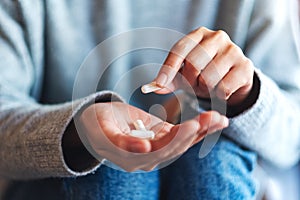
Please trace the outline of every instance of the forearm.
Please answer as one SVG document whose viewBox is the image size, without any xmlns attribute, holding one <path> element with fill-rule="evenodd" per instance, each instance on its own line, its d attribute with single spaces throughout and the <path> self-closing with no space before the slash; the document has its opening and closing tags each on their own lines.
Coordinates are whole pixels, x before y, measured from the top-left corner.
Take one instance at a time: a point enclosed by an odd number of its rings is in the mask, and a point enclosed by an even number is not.
<svg viewBox="0 0 300 200">
<path fill-rule="evenodd" d="M 6 109 L 10 105 L 3 103 L 1 104 L 0 149 L 1 156 L 0 159 L 0 171 L 2 176 L 14 179 L 25 179 L 49 177 L 57 177 L 80 176 L 92 172 L 99 166 L 99 162 L 91 157 L 86 151 L 79 151 L 84 149 L 76 148 L 70 149 L 67 143 L 62 143 L 67 128 L 75 115 L 88 105 L 92 103 L 110 98 L 113 93 L 107 92 L 100 93 L 72 102 L 56 105 L 46 106 L 35 104 L 26 104 L 14 108 Z M 77 162 L 72 160 L 72 164 L 78 164 L 78 167 L 74 166 L 70 166 L 70 160 L 66 161 L 66 152 L 77 154 Z M 82 160 L 89 161 L 84 167 L 79 166 Z M 71 135 L 77 134 L 73 132 Z M 81 159 L 79 155 L 83 156 Z"/>
<path fill-rule="evenodd" d="M 258 152 L 261 157 L 281 167 L 288 167 L 294 164 L 298 161 L 299 157 L 300 125 L 298 121 L 300 113 L 299 103 L 296 100 L 299 95 L 299 91 L 295 93 L 292 97 L 288 95 L 278 87 L 275 83 L 262 73 L 259 73 L 260 87 L 260 92 L 256 103 L 250 108 L 239 115 L 230 119 L 230 126 L 223 132 L 233 140 L 245 146 Z"/>
<path fill-rule="evenodd" d="M 274 2 L 268 11 L 264 9 L 269 1 L 257 1 L 252 18 L 249 25 L 248 37 L 244 51 L 246 56 L 251 59 L 254 64 L 262 72 L 257 71 L 260 84 L 258 99 L 254 105 L 244 112 L 237 116 L 232 118 L 230 128 L 224 131 L 232 139 L 258 152 L 260 156 L 281 167 L 288 167 L 297 162 L 299 158 L 300 134 L 299 115 L 300 117 L 300 84 L 299 80 L 300 66 L 299 52 L 297 48 L 300 40 L 299 39 L 300 32 L 295 25 L 299 23 L 294 12 L 292 5 L 293 0 L 286 2 L 279 0 Z M 282 13 L 279 19 L 277 13 Z M 258 26 L 258 20 L 260 25 Z"/>
</svg>

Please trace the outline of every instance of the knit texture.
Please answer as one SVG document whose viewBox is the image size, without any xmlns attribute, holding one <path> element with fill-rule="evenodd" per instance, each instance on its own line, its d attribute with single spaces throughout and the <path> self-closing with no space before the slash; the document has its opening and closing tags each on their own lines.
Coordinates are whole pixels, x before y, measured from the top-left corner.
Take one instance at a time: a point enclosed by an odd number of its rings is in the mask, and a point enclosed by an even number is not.
<svg viewBox="0 0 300 200">
<path fill-rule="evenodd" d="M 230 127 L 223 132 L 233 140 L 254 150 L 264 158 L 280 166 L 287 167 L 293 165 L 299 158 L 300 125 L 299 121 L 300 109 L 300 63 L 296 44 L 299 40 L 294 33 L 289 6 L 290 0 L 245 0 L 209 1 L 205 0 L 193 1 L 152 0 L 126 1 L 91 1 L 79 0 L 69 1 L 65 0 L 57 1 L 49 0 L 32 2 L 27 0 L 12 1 L 4 0 L 0 2 L 0 141 L 0 175 L 9 178 L 18 179 L 77 176 L 88 174 L 96 169 L 99 165 L 92 165 L 82 172 L 73 171 L 65 165 L 61 145 L 61 140 L 65 130 L 74 115 L 85 106 L 112 94 L 112 92 L 103 92 L 92 94 L 83 86 L 81 91 L 86 97 L 72 102 L 72 93 L 76 75 L 84 59 L 95 46 L 109 37 L 135 28 L 150 27 L 158 27 L 167 28 L 186 33 L 200 26 L 205 26 L 211 29 L 223 29 L 253 62 L 257 69 L 260 85 L 259 98 L 253 107 L 231 119 Z M 128 67 L 148 63 L 162 63 L 167 52 L 153 52 L 149 50 L 134 52 L 129 59 L 115 61 L 122 66 Z M 99 53 L 99 67 L 86 73 L 86 81 L 99 78 L 96 69 L 103 67 L 100 56 L 106 56 Z M 160 35 L 155 38 L 172 45 L 176 40 L 168 35 Z M 146 72 L 137 77 L 145 80 L 155 78 L 153 74 Z M 118 45 L 107 46 L 105 53 L 114 52 L 118 49 Z M 143 37 L 147 41 L 154 36 L 149 34 Z M 101 84 L 100 89 L 113 89 Z M 117 77 L 112 72 L 108 79 Z M 128 13 L 121 9 L 125 4 Z M 133 42 L 139 38 L 132 38 L 128 43 Z M 148 101 L 140 102 L 140 106 Z"/>
<path fill-rule="evenodd" d="M 99 162 L 93 162 L 85 171 L 81 172 L 72 171 L 66 164 L 63 157 L 62 146 L 62 138 L 67 126 L 76 114 L 82 109 L 93 103 L 112 98 L 112 93 L 103 91 L 72 102 L 64 103 L 55 105 L 29 106 L 33 108 L 24 110 L 18 115 L 17 119 L 19 125 L 9 131 L 5 129 L 5 126 L 0 126 L 1 128 L 2 138 L 6 142 L 1 142 L 0 151 L 1 166 L 0 167 L 1 175 L 5 177 L 21 179 L 51 177 L 64 176 L 66 177 L 84 175 L 94 170 L 99 166 Z M 9 116 L 10 111 L 8 111 L 7 117 L 0 122 L 7 125 L 13 120 Z M 119 99 L 115 94 L 114 96 Z"/>
</svg>

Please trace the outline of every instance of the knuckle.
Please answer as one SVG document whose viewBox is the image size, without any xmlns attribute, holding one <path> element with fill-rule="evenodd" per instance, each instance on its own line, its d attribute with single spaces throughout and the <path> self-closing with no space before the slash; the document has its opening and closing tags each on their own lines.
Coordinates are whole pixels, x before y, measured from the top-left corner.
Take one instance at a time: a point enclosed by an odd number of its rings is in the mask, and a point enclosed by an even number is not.
<svg viewBox="0 0 300 200">
<path fill-rule="evenodd" d="M 207 73 L 203 73 L 202 72 L 201 77 L 199 81 L 199 83 L 203 85 L 203 86 L 207 86 L 205 87 L 210 91 L 215 87 L 214 82 L 212 78 L 212 76 L 205 74 Z"/>
<path fill-rule="evenodd" d="M 213 33 L 213 31 L 203 26 L 200 27 L 190 32 L 190 34 L 202 35 L 206 35 L 212 33 Z"/>
<path fill-rule="evenodd" d="M 219 40 L 223 41 L 227 41 L 230 40 L 230 39 L 228 35 L 225 31 L 221 30 L 216 31 L 214 32 L 214 36 Z"/>
<path fill-rule="evenodd" d="M 191 66 L 195 67 L 197 58 L 197 55 L 195 54 L 196 53 L 190 52 L 185 59 L 189 66 Z"/>
<path fill-rule="evenodd" d="M 202 26 L 194 30 L 194 32 L 199 33 L 201 33 L 209 31 L 206 27 Z"/>
<path fill-rule="evenodd" d="M 225 87 L 223 88 L 224 96 L 225 98 L 230 95 L 231 95 L 233 91 L 232 90 L 231 88 Z"/>
<path fill-rule="evenodd" d="M 239 47 L 232 42 L 231 41 L 228 45 L 228 50 L 231 55 L 236 55 L 239 54 L 237 55 L 243 54 L 241 49 L 239 48 L 241 47 Z"/>
<path fill-rule="evenodd" d="M 218 84 L 217 91 L 218 97 L 224 100 L 226 100 L 226 98 L 228 98 L 232 93 L 233 92 L 231 88 L 229 88 L 227 84 L 223 81 L 222 81 Z"/>
<path fill-rule="evenodd" d="M 249 58 L 245 57 L 244 61 L 244 65 L 245 67 L 249 72 L 253 72 L 254 70 L 253 64 L 251 60 Z"/>
<path fill-rule="evenodd" d="M 222 87 L 218 87 L 217 90 L 217 94 L 218 98 L 224 100 L 228 99 L 231 95 L 232 94 L 232 90 L 229 88 L 227 88 L 223 86 Z"/>
<path fill-rule="evenodd" d="M 173 45 L 170 51 L 170 53 L 180 57 L 181 58 L 185 58 L 190 51 L 194 46 L 198 43 L 188 36 L 181 39 Z"/>
<path fill-rule="evenodd" d="M 184 39 L 180 39 L 179 41 L 175 43 L 171 49 L 171 53 L 173 53 L 177 55 L 178 55 L 181 49 L 186 49 L 187 47 L 186 41 Z"/>
<path fill-rule="evenodd" d="M 240 77 L 242 77 L 242 84 L 246 85 L 247 84 L 251 83 L 252 82 L 252 78 L 254 73 L 254 69 L 252 61 L 248 58 L 245 58 L 242 63 L 242 65 L 238 66 L 244 68 L 242 69 L 244 76 L 239 76 L 238 74 L 235 76 Z"/>
</svg>

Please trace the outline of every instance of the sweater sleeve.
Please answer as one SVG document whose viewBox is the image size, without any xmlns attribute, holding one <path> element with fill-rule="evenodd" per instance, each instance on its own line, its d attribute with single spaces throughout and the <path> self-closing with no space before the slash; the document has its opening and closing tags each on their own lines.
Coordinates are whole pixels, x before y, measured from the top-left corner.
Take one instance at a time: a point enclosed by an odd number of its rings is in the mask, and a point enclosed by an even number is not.
<svg viewBox="0 0 300 200">
<path fill-rule="evenodd" d="M 90 159 L 90 163 L 84 163 L 85 168 L 76 171 L 74 167 L 70 168 L 64 157 L 62 139 L 73 117 L 81 111 L 85 107 L 95 102 L 106 101 L 112 99 L 121 100 L 118 96 L 108 91 L 103 91 L 75 101 L 52 105 L 45 105 L 38 103 L 35 97 L 41 82 L 43 70 L 43 8 L 42 1 L 38 1 L 34 4 L 29 4 L 28 1 L 11 1 L 5 0 L 0 2 L 0 114 L 0 176 L 12 179 L 28 179 L 50 177 L 63 177 L 84 175 L 93 171 L 100 166 L 100 161 L 94 159 Z"/>
<path fill-rule="evenodd" d="M 88 163 L 84 163 L 85 168 L 76 171 L 72 166 L 67 165 L 62 146 L 62 138 L 67 128 L 74 116 L 87 106 L 95 102 L 111 100 L 120 100 L 121 99 L 109 91 L 102 91 L 84 98 L 71 102 L 53 105 L 42 105 L 31 102 L 27 102 L 10 99 L 15 104 L 8 103 L 4 101 L 0 101 L 1 108 L 0 113 L 0 175 L 12 179 L 25 179 L 51 177 L 65 177 L 85 175 L 93 171 L 100 166 L 100 161 L 91 158 Z"/>
<path fill-rule="evenodd" d="M 224 134 L 241 144 L 258 152 L 261 157 L 280 167 L 289 167 L 298 162 L 300 154 L 300 125 L 299 121 L 300 111 L 300 76 L 299 37 L 300 35 L 298 27 L 299 24 L 296 12 L 298 8 L 291 6 L 294 0 L 284 1 L 279 0 L 273 1 L 263 0 L 265 1 L 256 1 L 253 16 L 250 24 L 247 45 L 245 49 L 245 53 L 253 62 L 257 68 L 256 73 L 259 80 L 260 89 L 258 98 L 255 104 L 250 108 L 239 115 L 232 118 L 229 128 L 224 131 Z"/>
</svg>

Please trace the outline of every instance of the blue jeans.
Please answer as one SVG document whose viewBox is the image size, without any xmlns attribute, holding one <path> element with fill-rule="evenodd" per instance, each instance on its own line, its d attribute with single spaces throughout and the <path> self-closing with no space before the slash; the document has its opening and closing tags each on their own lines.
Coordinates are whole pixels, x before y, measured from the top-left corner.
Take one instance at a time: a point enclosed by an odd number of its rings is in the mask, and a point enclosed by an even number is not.
<svg viewBox="0 0 300 200">
<path fill-rule="evenodd" d="M 222 200 L 228 199 L 232 200 L 245 199 L 255 199 L 255 182 L 252 176 L 252 171 L 256 161 L 256 155 L 252 152 L 242 148 L 222 136 L 216 145 L 210 153 L 203 159 L 198 159 L 198 152 L 201 144 L 196 145 L 190 149 L 176 161 L 167 167 L 160 170 L 147 173 L 129 173 L 123 172 L 104 166 L 100 167 L 95 173 L 84 177 L 72 178 L 58 178 L 21 182 L 15 182 L 8 191 L 5 199 L 10 200 L 31 199 L 29 200 L 41 199 L 45 200 L 49 199 L 82 199 L 86 200 L 103 199 L 132 199 L 136 200 L 167 199 L 185 199 L 189 200 L 198 199 L 211 200 L 218 199 Z"/>
</svg>

